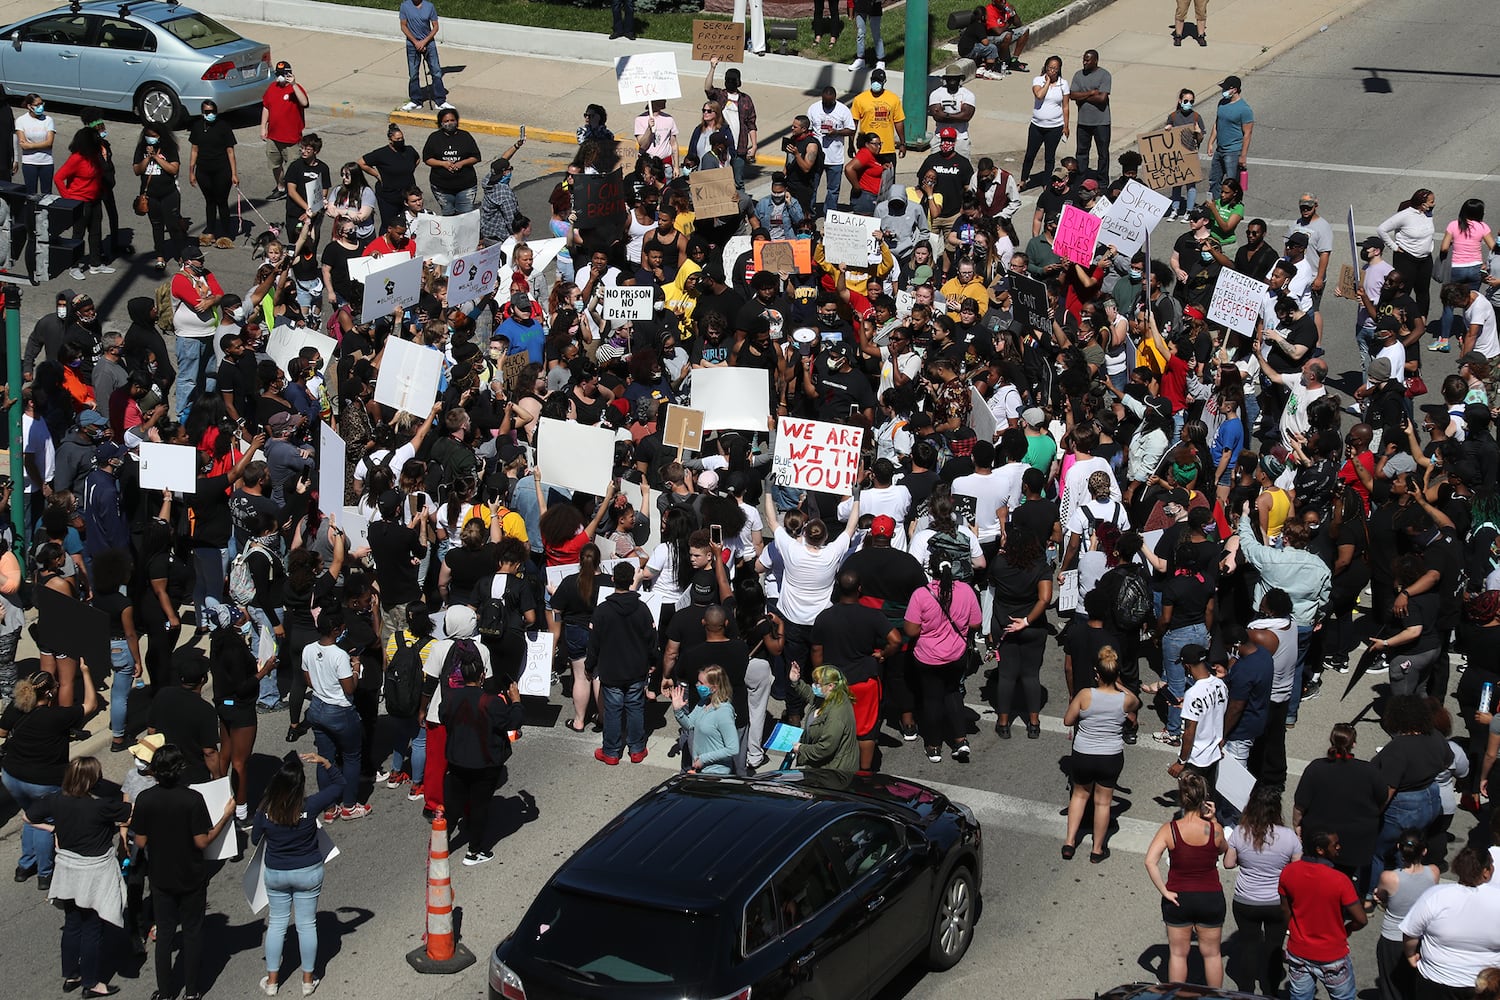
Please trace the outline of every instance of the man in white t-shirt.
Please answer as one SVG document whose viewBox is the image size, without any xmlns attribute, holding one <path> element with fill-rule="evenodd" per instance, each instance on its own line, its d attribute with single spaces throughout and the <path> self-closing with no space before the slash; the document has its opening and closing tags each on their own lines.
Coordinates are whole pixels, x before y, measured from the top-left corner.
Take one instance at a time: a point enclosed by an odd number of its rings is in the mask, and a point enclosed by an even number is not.
<svg viewBox="0 0 1500 1000">
<path fill-rule="evenodd" d="M 944 69 L 943 85 L 932 92 L 928 99 L 928 113 L 933 119 L 935 132 L 946 127 L 956 130 L 955 150 L 962 156 L 970 157 L 969 125 L 977 107 L 977 99 L 974 93 L 963 85 L 964 75 L 960 66 L 953 64 Z"/>
<path fill-rule="evenodd" d="M 905 551 L 907 546 L 907 525 L 913 498 L 905 485 L 892 485 L 896 472 L 894 463 L 888 459 L 880 458 L 875 461 L 871 468 L 872 487 L 864 489 L 860 492 L 859 502 L 862 513 L 889 516 L 895 521 L 897 527 L 892 538 L 892 547 Z M 853 508 L 854 500 L 850 497 L 841 501 L 838 506 L 839 519 L 847 520 Z"/>
<path fill-rule="evenodd" d="M 826 186 L 825 211 L 836 210 L 843 177 L 843 169 L 846 159 L 846 139 L 856 133 L 856 126 L 850 108 L 838 101 L 838 90 L 828 85 L 823 90 L 820 101 L 812 103 L 807 112 L 811 130 L 819 139 L 822 145 Z"/>
<path fill-rule="evenodd" d="M 1461 353 L 1476 351 L 1492 362 L 1500 355 L 1500 338 L 1497 334 L 1497 323 L 1494 308 L 1488 299 L 1463 284 L 1451 283 L 1443 286 L 1442 301 L 1445 306 L 1454 310 L 1463 310 L 1465 329 L 1462 339 Z"/>
<path fill-rule="evenodd" d="M 1269 379 L 1284 386 L 1289 395 L 1281 416 L 1280 427 L 1283 443 L 1290 445 L 1295 435 L 1306 435 L 1310 426 L 1307 416 L 1307 407 L 1315 400 L 1327 394 L 1325 381 L 1328 371 L 1326 363 L 1319 358 L 1305 361 L 1300 375 L 1292 374 L 1282 375 L 1269 366 L 1263 366 L 1262 371 Z"/>
<path fill-rule="evenodd" d="M 1022 498 L 1019 476 L 1013 475 L 1002 476 L 993 470 L 995 459 L 995 446 L 988 441 L 976 441 L 971 454 L 976 472 L 955 479 L 951 488 L 953 494 L 974 497 L 976 501 L 975 524 L 977 534 L 987 559 L 998 550 L 1001 528 L 1011 508 L 1018 506 Z"/>
<path fill-rule="evenodd" d="M 1168 774 L 1175 778 L 1189 768 L 1202 774 L 1212 795 L 1214 789 L 1218 763 L 1222 757 L 1223 724 L 1228 704 L 1228 693 L 1226 684 L 1213 673 L 1207 661 L 1209 653 L 1204 646 L 1195 643 L 1182 646 L 1180 657 L 1193 682 L 1183 696 L 1182 712 L 1183 730 L 1178 760 L 1169 767 Z"/>
</svg>

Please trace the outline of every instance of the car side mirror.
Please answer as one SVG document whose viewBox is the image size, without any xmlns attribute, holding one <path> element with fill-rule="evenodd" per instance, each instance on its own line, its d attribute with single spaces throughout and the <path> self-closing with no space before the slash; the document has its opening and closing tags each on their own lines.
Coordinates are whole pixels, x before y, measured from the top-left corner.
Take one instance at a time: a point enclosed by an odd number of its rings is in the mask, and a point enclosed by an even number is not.
<svg viewBox="0 0 1500 1000">
<path fill-rule="evenodd" d="M 22 49 L 20 32 L 18 30 L 12 33 L 11 38 L 13 49 L 19 52 Z"/>
</svg>

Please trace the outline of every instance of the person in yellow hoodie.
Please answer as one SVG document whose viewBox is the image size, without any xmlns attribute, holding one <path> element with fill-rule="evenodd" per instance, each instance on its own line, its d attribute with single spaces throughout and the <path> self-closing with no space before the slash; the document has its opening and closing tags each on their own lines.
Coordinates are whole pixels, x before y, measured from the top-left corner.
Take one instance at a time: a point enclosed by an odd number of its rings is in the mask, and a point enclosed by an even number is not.
<svg viewBox="0 0 1500 1000">
<path fill-rule="evenodd" d="M 823 242 L 819 241 L 814 248 L 813 254 L 814 260 L 835 283 L 842 272 L 846 289 L 853 295 L 868 297 L 868 286 L 871 279 L 883 280 L 894 268 L 894 259 L 881 233 L 877 232 L 874 238 L 879 253 L 872 252 L 869 265 L 865 268 L 854 268 L 849 266 L 830 263 L 826 260 Z"/>
<path fill-rule="evenodd" d="M 696 307 L 699 291 L 701 267 L 690 259 L 682 261 L 675 279 L 662 287 L 666 309 L 680 317 L 684 340 L 691 336 L 693 311 Z"/>
</svg>

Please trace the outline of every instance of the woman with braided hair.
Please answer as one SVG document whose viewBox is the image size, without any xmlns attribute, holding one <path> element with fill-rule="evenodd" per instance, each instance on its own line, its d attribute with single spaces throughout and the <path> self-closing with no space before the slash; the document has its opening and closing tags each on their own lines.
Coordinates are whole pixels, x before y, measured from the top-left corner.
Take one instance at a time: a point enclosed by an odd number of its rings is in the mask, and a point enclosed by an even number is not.
<svg viewBox="0 0 1500 1000">
<path fill-rule="evenodd" d="M 977 595 L 969 584 L 955 580 L 954 565 L 939 552 L 929 556 L 930 582 L 910 596 L 903 625 L 906 636 L 914 640 L 913 653 L 920 694 L 918 725 L 930 762 L 942 761 L 942 743 L 948 743 L 955 761 L 966 764 L 970 756 L 960 684 L 963 678 L 972 630 L 982 624 L 983 617 Z"/>
</svg>

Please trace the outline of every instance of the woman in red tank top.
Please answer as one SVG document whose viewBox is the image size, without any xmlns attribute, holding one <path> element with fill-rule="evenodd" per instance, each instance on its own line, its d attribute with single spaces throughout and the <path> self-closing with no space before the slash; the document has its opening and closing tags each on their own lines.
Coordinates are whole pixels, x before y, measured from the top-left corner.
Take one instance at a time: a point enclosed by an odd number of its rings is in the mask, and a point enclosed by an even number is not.
<svg viewBox="0 0 1500 1000">
<path fill-rule="evenodd" d="M 1217 821 L 1204 778 L 1191 770 L 1179 778 L 1179 797 L 1183 818 L 1163 824 L 1151 842 L 1144 860 L 1149 876 L 1162 896 L 1161 909 L 1169 944 L 1167 979 L 1172 982 L 1186 982 L 1188 953 L 1196 930 L 1207 986 L 1218 988 L 1223 984 L 1223 963 L 1220 948 L 1226 905 L 1219 873 L 1219 858 L 1227 846 L 1223 829 Z M 1169 856 L 1169 872 L 1164 880 L 1159 867 L 1163 853 Z"/>
</svg>

